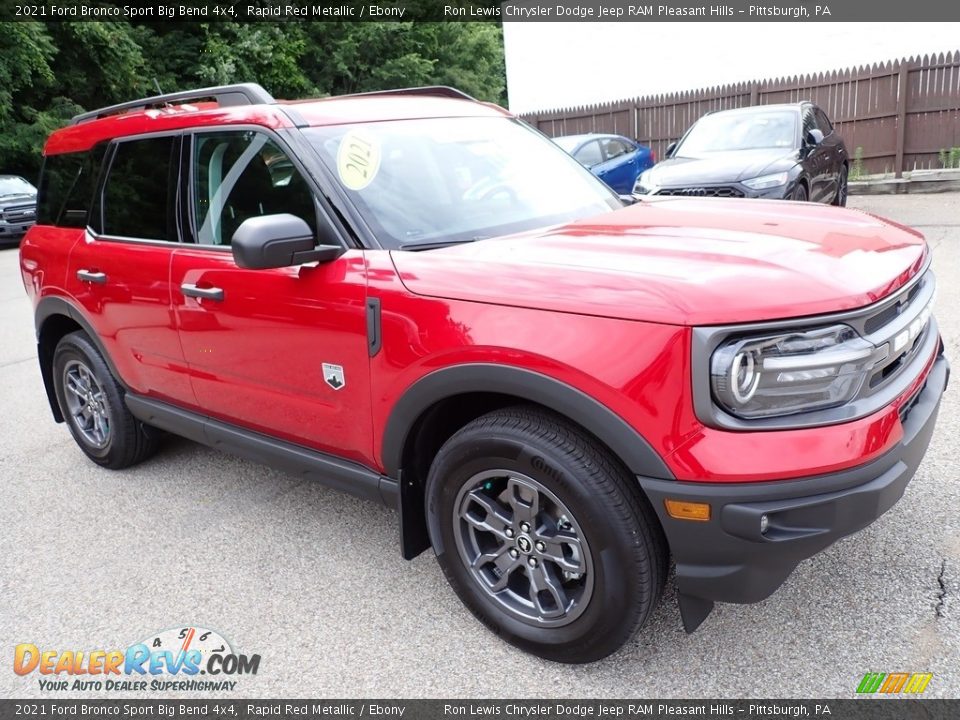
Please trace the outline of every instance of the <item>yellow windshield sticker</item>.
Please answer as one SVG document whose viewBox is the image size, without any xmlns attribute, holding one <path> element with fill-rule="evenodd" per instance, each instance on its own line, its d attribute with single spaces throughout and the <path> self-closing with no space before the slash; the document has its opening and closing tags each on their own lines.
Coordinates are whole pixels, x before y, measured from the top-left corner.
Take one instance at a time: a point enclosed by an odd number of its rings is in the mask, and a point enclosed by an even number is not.
<svg viewBox="0 0 960 720">
<path fill-rule="evenodd" d="M 337 167 L 340 180 L 350 190 L 358 191 L 367 187 L 375 178 L 379 170 L 381 155 L 380 143 L 376 137 L 363 131 L 351 130 L 343 138 L 340 144 L 337 155 Z"/>
</svg>

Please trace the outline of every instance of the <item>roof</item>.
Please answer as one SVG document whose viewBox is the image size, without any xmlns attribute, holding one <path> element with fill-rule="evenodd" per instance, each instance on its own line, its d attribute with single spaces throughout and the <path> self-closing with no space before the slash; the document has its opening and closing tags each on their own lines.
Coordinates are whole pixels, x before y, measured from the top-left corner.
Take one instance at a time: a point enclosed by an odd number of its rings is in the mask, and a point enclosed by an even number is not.
<svg viewBox="0 0 960 720">
<path fill-rule="evenodd" d="M 507 111 L 493 104 L 476 101 L 463 94 L 448 88 L 412 88 L 414 89 L 306 100 L 245 103 L 189 102 L 190 93 L 179 93 L 140 100 L 86 113 L 74 118 L 74 123 L 51 134 L 44 148 L 44 155 L 87 150 L 102 141 L 146 133 L 173 131 L 197 127 L 217 127 L 233 125 L 258 125 L 274 129 L 310 126 L 320 126 L 390 120 L 430 118 L 502 116 L 509 115 Z M 192 97 L 203 98 L 216 96 L 217 87 L 195 91 Z M 262 95 L 252 99 L 273 100 L 264 90 Z M 223 86 L 228 90 L 242 86 Z"/>
<path fill-rule="evenodd" d="M 594 132 L 590 133 L 586 133 L 571 135 L 556 136 L 553 140 L 565 139 L 581 141 L 585 141 L 590 139 L 594 139 L 608 137 L 615 137 L 619 138 L 625 136 L 615 133 L 599 133 Z"/>
<path fill-rule="evenodd" d="M 793 103 L 785 103 L 758 105 L 747 106 L 738 108 L 730 108 L 721 110 L 713 111 L 707 114 L 713 115 L 741 113 L 766 112 L 773 110 L 792 110 L 799 111 L 803 106 L 814 104 L 810 101 L 805 100 Z"/>
</svg>

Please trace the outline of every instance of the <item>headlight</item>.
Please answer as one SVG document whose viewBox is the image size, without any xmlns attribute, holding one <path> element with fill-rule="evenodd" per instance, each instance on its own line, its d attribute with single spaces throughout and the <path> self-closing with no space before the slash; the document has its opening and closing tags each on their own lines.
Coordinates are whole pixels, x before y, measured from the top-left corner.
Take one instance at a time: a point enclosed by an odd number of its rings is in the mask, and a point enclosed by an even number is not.
<svg viewBox="0 0 960 720">
<path fill-rule="evenodd" d="M 646 171 L 640 175 L 635 184 L 633 191 L 636 194 L 648 194 L 652 193 L 657 189 L 655 184 L 651 180 L 648 173 Z"/>
<path fill-rule="evenodd" d="M 711 381 L 715 401 L 730 414 L 745 419 L 761 418 L 839 406 L 854 398 L 881 354 L 874 345 L 860 337 L 850 326 L 834 325 L 829 327 L 806 331 L 786 332 L 765 337 L 736 339 L 722 345 L 714 351 L 711 360 Z"/>
<path fill-rule="evenodd" d="M 788 179 L 788 172 L 782 172 L 776 174 L 766 175 L 743 181 L 742 184 L 754 190 L 762 190 L 781 186 L 787 183 Z"/>
</svg>

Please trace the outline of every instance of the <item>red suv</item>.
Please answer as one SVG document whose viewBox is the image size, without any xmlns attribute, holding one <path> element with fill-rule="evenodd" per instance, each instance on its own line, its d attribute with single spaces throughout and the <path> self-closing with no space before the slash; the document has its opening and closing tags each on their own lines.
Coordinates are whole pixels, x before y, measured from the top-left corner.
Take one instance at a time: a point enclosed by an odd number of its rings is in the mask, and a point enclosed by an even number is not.
<svg viewBox="0 0 960 720">
<path fill-rule="evenodd" d="M 595 660 L 615 651 L 648 618 L 664 587 L 672 555 L 684 627 L 693 632 L 717 601 L 747 603 L 769 597 L 799 562 L 877 519 L 899 499 L 928 446 L 949 369 L 931 308 L 935 283 L 925 240 L 911 229 L 855 211 L 787 202 L 665 197 L 633 203 L 614 194 L 562 150 L 503 110 L 447 88 L 426 88 L 299 102 L 276 102 L 258 85 L 236 85 L 143 99 L 81 115 L 46 142 L 38 214 L 20 250 L 23 280 L 35 306 L 39 361 L 51 409 L 90 459 L 106 468 L 125 468 L 152 455 L 166 430 L 398 508 L 402 553 L 409 559 L 431 546 L 453 588 L 476 616 L 511 644 L 565 663 Z"/>
</svg>

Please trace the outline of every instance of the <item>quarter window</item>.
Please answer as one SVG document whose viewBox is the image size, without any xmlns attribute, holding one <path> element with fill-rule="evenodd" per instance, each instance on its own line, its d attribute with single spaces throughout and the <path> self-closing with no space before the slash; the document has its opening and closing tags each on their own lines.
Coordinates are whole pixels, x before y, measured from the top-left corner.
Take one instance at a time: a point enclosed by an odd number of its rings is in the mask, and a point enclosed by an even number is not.
<svg viewBox="0 0 960 720">
<path fill-rule="evenodd" d="M 316 232 L 316 207 L 309 187 L 286 153 L 265 134 L 254 131 L 199 133 L 194 138 L 192 155 L 194 223 L 199 244 L 221 246 L 230 244 L 233 234 L 244 220 L 257 216 L 286 213 L 301 217 Z"/>
<path fill-rule="evenodd" d="M 38 195 L 37 218 L 38 224 L 65 227 L 83 228 L 87 225 L 89 211 L 106 144 L 102 143 L 89 151 L 46 156 L 44 161 Z"/>
<path fill-rule="evenodd" d="M 165 241 L 177 241 L 176 218 L 174 199 L 178 168 L 179 137 L 164 136 L 121 142 L 117 145 L 103 193 L 103 234 L 113 236 Z"/>
</svg>

